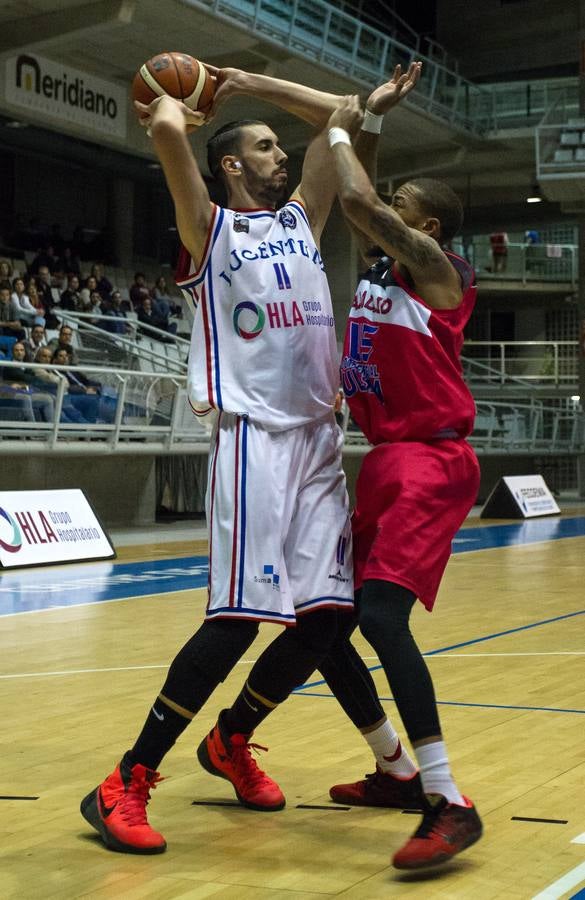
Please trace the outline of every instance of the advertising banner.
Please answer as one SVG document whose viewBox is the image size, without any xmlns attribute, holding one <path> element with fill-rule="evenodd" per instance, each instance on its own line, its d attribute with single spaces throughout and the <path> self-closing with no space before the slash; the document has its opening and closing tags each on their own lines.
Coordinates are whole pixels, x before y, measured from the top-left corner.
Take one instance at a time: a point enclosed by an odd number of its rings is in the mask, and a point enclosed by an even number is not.
<svg viewBox="0 0 585 900">
<path fill-rule="evenodd" d="M 39 114 L 55 122 L 72 123 L 94 133 L 104 134 L 125 140 L 127 128 L 128 91 L 122 87 L 90 74 L 44 58 L 34 53 L 24 53 L 5 61 L 5 100 L 12 105 L 24 109 L 30 113 Z"/>
<path fill-rule="evenodd" d="M 22 491 L 0 492 L 0 566 L 5 568 L 99 559 L 109 559 L 115 557 L 115 551 L 82 491 L 78 489 L 68 490 Z"/>
<path fill-rule="evenodd" d="M 560 509 L 541 475 L 527 475 L 525 476 L 506 476 L 500 479 L 490 494 L 480 515 L 481 518 L 533 518 L 538 516 L 555 515 L 560 514 Z"/>
</svg>

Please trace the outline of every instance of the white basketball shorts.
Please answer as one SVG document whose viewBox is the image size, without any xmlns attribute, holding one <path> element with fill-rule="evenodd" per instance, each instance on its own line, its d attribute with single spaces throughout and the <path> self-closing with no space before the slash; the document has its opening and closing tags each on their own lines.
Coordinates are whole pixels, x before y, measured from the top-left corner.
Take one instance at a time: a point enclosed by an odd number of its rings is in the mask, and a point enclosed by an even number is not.
<svg viewBox="0 0 585 900">
<path fill-rule="evenodd" d="M 268 431 L 245 418 L 221 412 L 212 435 L 206 505 L 210 552 L 210 573 L 207 618 L 226 617 L 294 624 L 297 614 L 324 607 L 353 608 L 353 561 L 347 492 L 341 462 L 342 433 L 332 416 L 318 422 L 279 432 Z"/>
</svg>

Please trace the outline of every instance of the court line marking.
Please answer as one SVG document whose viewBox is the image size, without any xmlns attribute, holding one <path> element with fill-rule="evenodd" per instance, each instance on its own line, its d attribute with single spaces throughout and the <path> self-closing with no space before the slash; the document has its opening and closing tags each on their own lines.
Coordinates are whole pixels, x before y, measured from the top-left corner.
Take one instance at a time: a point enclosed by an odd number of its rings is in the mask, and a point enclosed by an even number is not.
<svg viewBox="0 0 585 900">
<path fill-rule="evenodd" d="M 584 832 L 571 840 L 571 843 L 580 844 L 585 844 L 585 832 Z"/>
<path fill-rule="evenodd" d="M 532 897 L 532 900 L 558 900 L 566 893 L 585 879 L 585 861 L 568 872 L 556 881 L 551 884 L 542 891 Z"/>
<path fill-rule="evenodd" d="M 422 653 L 426 657 L 437 656 L 461 648 L 488 641 L 496 638 L 523 631 L 571 618 L 585 614 L 585 610 L 581 610 L 575 612 L 569 613 L 521 626 L 516 627 L 477 638 L 476 638 Z M 322 686 L 326 683 L 324 678 L 301 686 L 305 689 Z M 381 665 L 370 667 L 371 672 L 382 668 Z"/>
<path fill-rule="evenodd" d="M 111 672 L 136 671 L 149 670 L 168 669 L 170 664 L 160 664 L 133 666 L 92 668 L 32 673 L 23 673 L 1 674 L 0 680 L 4 680 L 33 677 L 49 677 L 66 676 L 82 674 L 97 674 Z M 254 664 L 256 660 L 245 660 L 240 659 L 235 665 Z"/>
<path fill-rule="evenodd" d="M 480 703 L 457 701 L 448 701 L 436 700 L 438 705 L 472 708 L 512 710 L 523 711 L 547 711 L 560 713 L 581 714 L 585 715 L 585 709 L 576 709 L 515 705 Z M 303 686 L 292 691 L 293 695 L 301 695 L 313 697 L 320 697 L 330 699 L 336 699 L 332 693 L 313 692 Z M 394 698 L 386 696 L 380 696 L 379 700 L 383 702 L 390 702 L 395 703 Z"/>
</svg>

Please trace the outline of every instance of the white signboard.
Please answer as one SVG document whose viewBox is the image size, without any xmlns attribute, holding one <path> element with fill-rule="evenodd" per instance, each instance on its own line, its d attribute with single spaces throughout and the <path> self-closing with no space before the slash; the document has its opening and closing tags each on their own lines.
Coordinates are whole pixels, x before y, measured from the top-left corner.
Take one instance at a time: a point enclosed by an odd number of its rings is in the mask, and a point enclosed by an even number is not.
<svg viewBox="0 0 585 900">
<path fill-rule="evenodd" d="M 44 58 L 32 53 L 24 53 L 6 61 L 5 98 L 7 102 L 35 114 L 39 113 L 52 120 L 72 123 L 94 132 L 122 139 L 126 139 L 128 94 L 124 88 L 95 76 Z"/>
<path fill-rule="evenodd" d="M 78 489 L 65 490 L 0 492 L 0 566 L 8 568 L 43 564 L 48 565 L 62 562 L 113 558 L 115 552 L 82 491 Z"/>
<path fill-rule="evenodd" d="M 524 518 L 529 518 L 533 517 L 560 513 L 560 509 L 541 475 L 529 475 L 525 476 L 507 476 L 502 479 L 514 498 Z"/>
</svg>

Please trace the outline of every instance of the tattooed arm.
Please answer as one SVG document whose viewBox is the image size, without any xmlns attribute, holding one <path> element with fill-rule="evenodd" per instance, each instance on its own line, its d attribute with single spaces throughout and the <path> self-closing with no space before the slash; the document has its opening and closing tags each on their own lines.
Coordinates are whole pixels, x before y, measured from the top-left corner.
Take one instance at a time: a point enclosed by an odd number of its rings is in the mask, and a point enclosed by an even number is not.
<svg viewBox="0 0 585 900">
<path fill-rule="evenodd" d="M 397 190 L 389 207 L 379 198 L 365 170 L 357 158 L 351 145 L 342 141 L 334 143 L 332 150 L 337 178 L 338 194 L 344 213 L 352 225 L 364 234 L 387 255 L 397 260 L 410 276 L 416 291 L 430 305 L 437 308 L 455 308 L 461 303 L 462 293 L 459 277 L 438 243 L 440 224 L 436 218 L 424 215 L 416 201 L 416 192 L 408 183 Z M 357 96 L 348 99 L 330 118 L 329 127 L 337 127 L 349 132 L 354 132 L 361 122 L 361 113 Z"/>
</svg>

